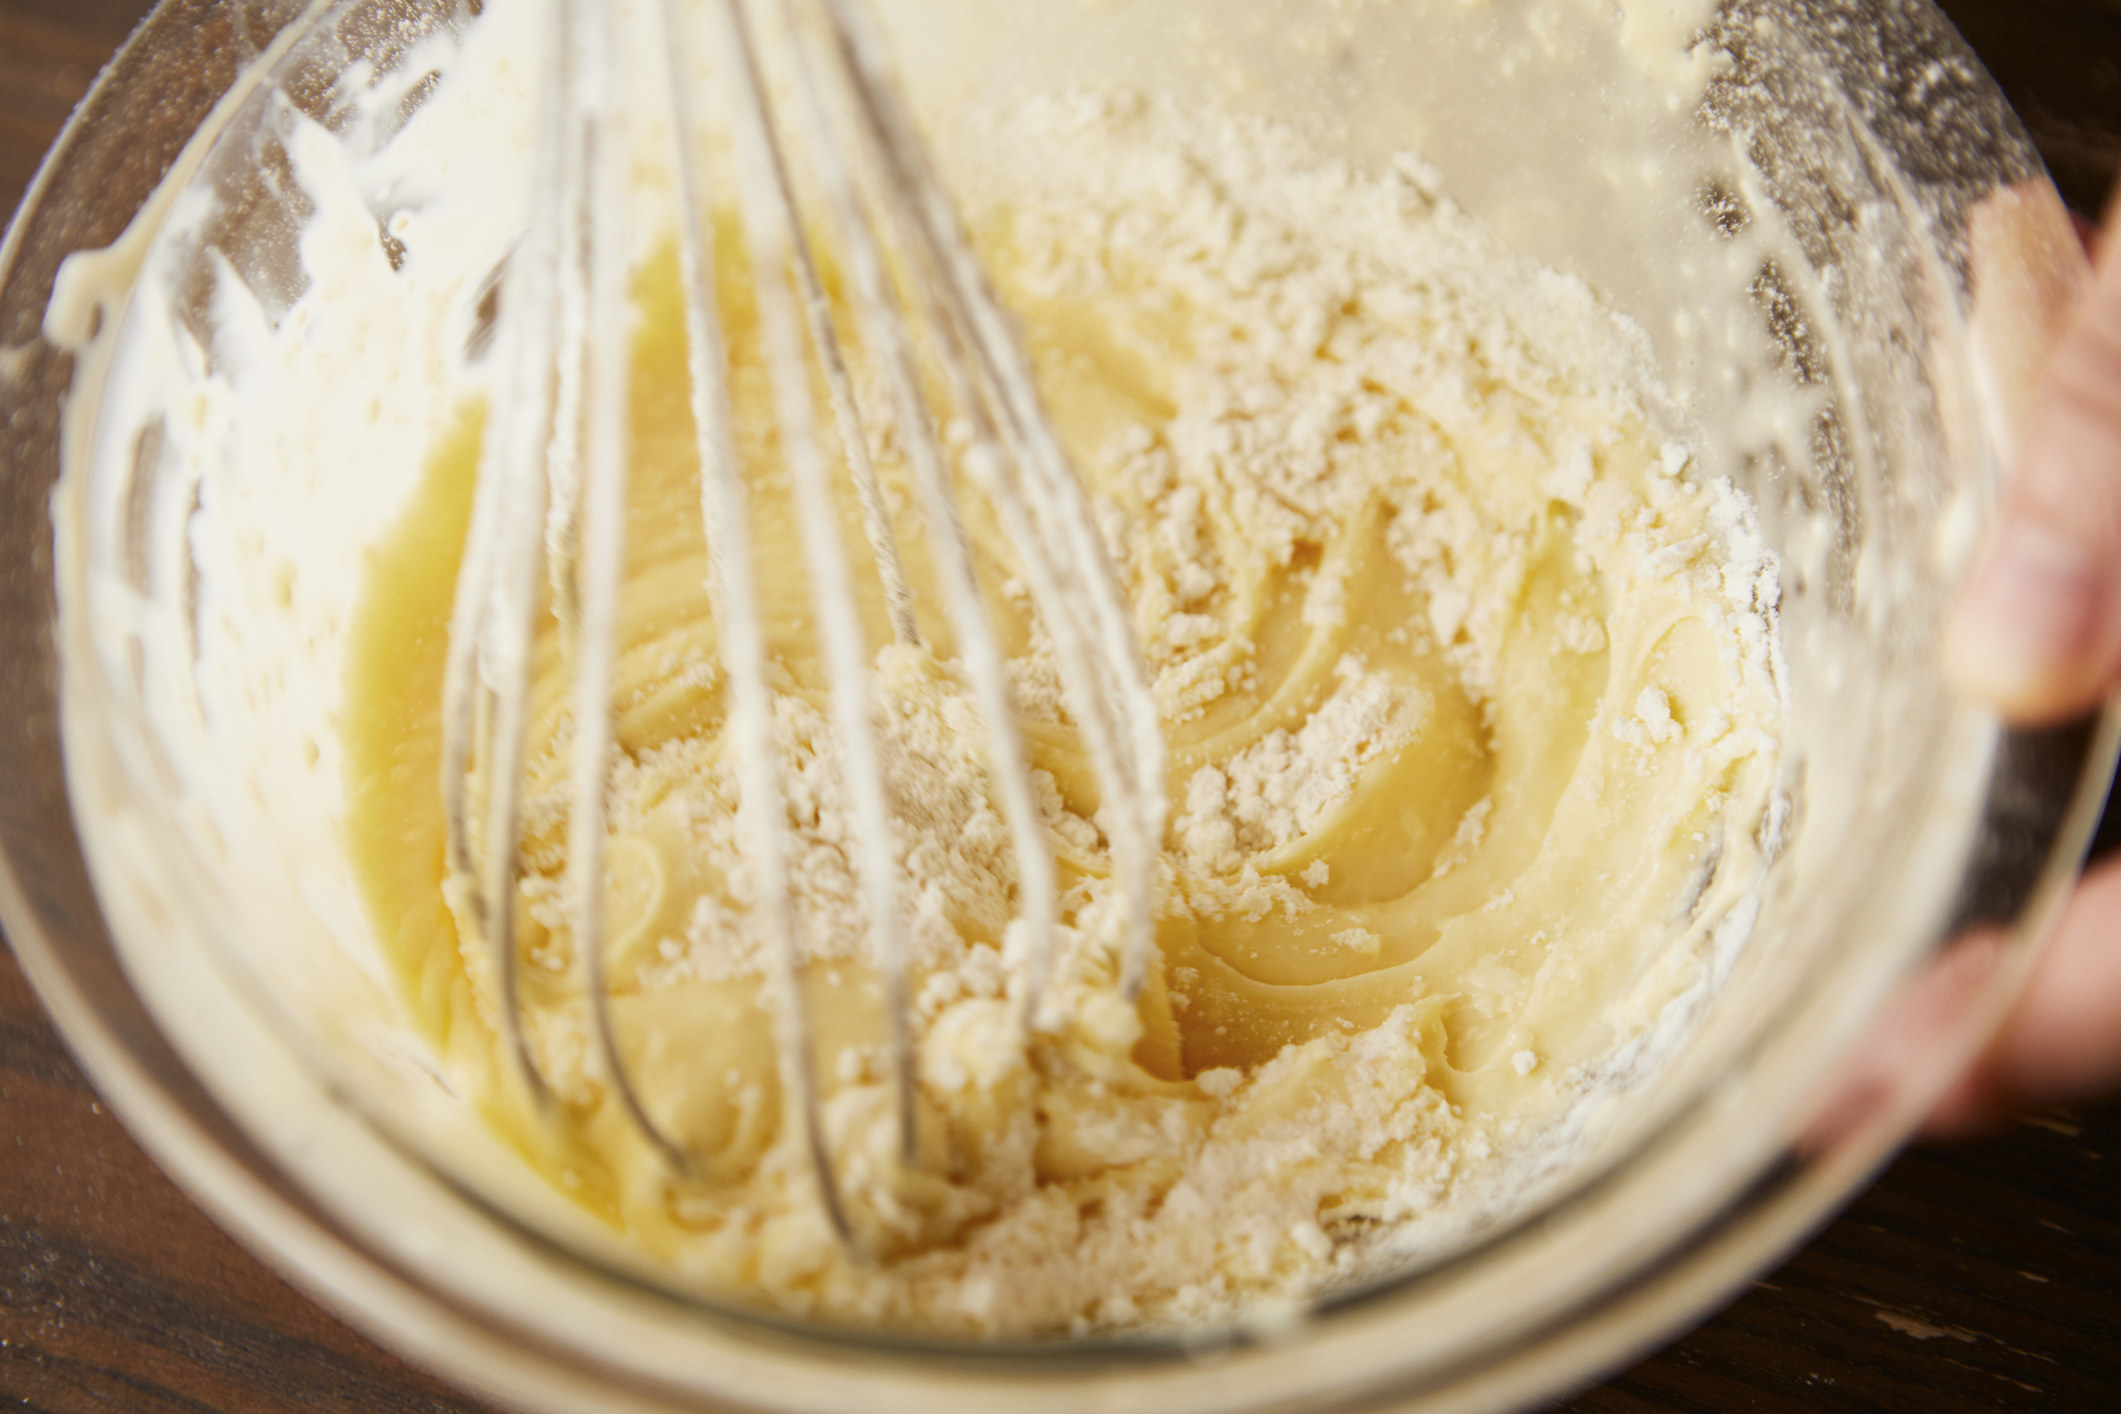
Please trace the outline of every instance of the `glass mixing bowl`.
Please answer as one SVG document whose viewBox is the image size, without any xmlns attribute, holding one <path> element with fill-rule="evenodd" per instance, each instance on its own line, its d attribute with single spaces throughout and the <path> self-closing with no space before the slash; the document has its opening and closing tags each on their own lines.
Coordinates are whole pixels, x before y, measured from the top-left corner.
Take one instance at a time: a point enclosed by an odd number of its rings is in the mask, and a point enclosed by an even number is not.
<svg viewBox="0 0 2121 1414">
<path fill-rule="evenodd" d="M 1784 567 L 1782 614 L 1793 713 L 1775 864 L 1697 1012 L 1528 1200 L 1469 1227 L 1461 1240 L 1317 1305 L 1190 1336 L 976 1346 L 822 1331 L 700 1300 L 641 1267 L 491 1140 L 425 1061 L 396 998 L 347 943 L 348 902 L 313 865 L 330 832 L 291 801 L 243 788 L 256 757 L 303 744 L 231 738 L 165 707 L 197 665 L 187 511 L 146 441 L 112 442 L 101 400 L 134 298 L 207 299 L 213 279 L 141 292 L 142 259 L 162 241 L 180 272 L 221 267 L 262 296 L 293 289 L 300 195 L 284 180 L 286 112 L 342 118 L 349 77 L 417 103 L 419 40 L 481 8 L 433 0 L 167 0 L 104 75 L 54 150 L 0 251 L 6 514 L 0 517 L 0 765 L 13 785 L 0 812 L 0 914 L 34 984 L 99 1088 L 151 1153 L 226 1225 L 316 1294 L 407 1353 L 500 1400 L 532 1409 L 1042 1410 L 1499 1409 L 1587 1382 L 1704 1311 L 1807 1234 L 1878 1167 L 2001 1016 L 2077 866 L 2115 756 L 2117 718 L 2023 734 L 1952 698 L 1934 666 L 1940 622 L 1985 523 L 2032 377 L 2083 264 L 2064 213 L 2003 101 L 1929 0 L 1730 0 L 1719 10 L 1671 4 L 1343 5 L 1142 0 L 1107 6 L 919 0 L 884 5 L 915 100 L 951 161 L 967 117 L 1029 89 L 1085 81 L 1171 91 L 1272 113 L 1358 159 L 1417 148 L 1454 198 L 1523 251 L 1581 274 L 1645 329 L 1707 464 L 1747 489 Z"/>
</svg>

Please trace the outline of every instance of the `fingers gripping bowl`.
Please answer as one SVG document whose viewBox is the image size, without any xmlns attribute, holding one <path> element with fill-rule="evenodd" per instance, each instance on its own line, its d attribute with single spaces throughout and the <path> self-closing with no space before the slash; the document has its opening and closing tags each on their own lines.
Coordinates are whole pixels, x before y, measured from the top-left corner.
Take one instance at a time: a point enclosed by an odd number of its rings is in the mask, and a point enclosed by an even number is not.
<svg viewBox="0 0 2121 1414">
<path fill-rule="evenodd" d="M 685 1408 L 721 1401 L 810 1404 L 1037 1401 L 1231 1409 L 1322 1397 L 1498 1404 L 1591 1372 L 1725 1289 L 1856 1181 L 1905 1127 L 1923 1088 L 1860 1047 L 1866 1032 L 1949 1053 L 1992 1011 L 2084 828 L 2070 792 L 2107 749 L 2091 732 L 2011 739 L 1942 695 L 1930 658 L 1950 583 L 1976 537 L 2012 404 L 2012 357 L 2039 308 L 1977 265 L 1985 222 L 2012 211 L 2021 249 L 2067 249 L 1998 104 L 1926 7 L 1896 8 L 1852 28 L 1832 6 L 1734 7 L 1720 16 L 1548 6 L 1386 6 L 1344 17 L 1233 6 L 1210 37 L 1175 6 L 1010 10 L 891 9 L 915 101 L 943 135 L 1030 92 L 1125 91 L 1265 115 L 1314 150 L 1378 171 L 1400 150 L 1418 150 L 1438 187 L 1523 254 L 1577 272 L 1645 332 L 1701 472 L 1737 484 L 1780 560 L 1790 713 L 1773 784 L 1787 821 L 1743 948 L 1620 1101 L 1572 1111 L 1573 1129 L 1503 1192 L 1341 1284 L 1313 1316 L 1255 1302 L 1185 1335 L 1111 1334 L 1017 1350 L 783 1326 L 706 1298 L 564 1200 L 439 1083 L 392 980 L 345 931 L 362 906 L 304 854 L 336 824 L 302 820 L 300 793 L 200 783 L 253 778 L 256 758 L 305 742 L 229 741 L 159 710 L 198 616 L 184 495 L 114 495 L 148 456 L 135 436 L 112 442 L 98 394 L 123 382 L 131 261 L 194 238 L 268 307 L 300 307 L 316 188 L 300 180 L 290 110 L 346 137 L 340 80 L 360 52 L 368 91 L 409 99 L 422 30 L 417 6 L 328 7 L 317 16 L 244 12 L 261 64 L 209 77 L 168 138 L 200 134 L 125 243 L 69 272 L 43 320 L 57 257 L 112 242 L 149 194 L 150 170 L 113 202 L 116 113 L 187 51 L 182 7 L 164 13 L 98 92 L 17 228 L 8 291 L 26 506 L 42 504 L 60 439 L 79 462 L 56 504 L 68 765 L 101 904 L 57 832 L 66 799 L 26 733 L 15 748 L 47 814 L 11 838 L 11 934 L 99 1081 L 162 1157 L 231 1222 L 372 1323 L 460 1374 L 528 1401 Z M 11 576 L 9 629 L 51 649 L 49 577 Z M 1927 966 L 1948 1003 L 1944 1022 L 1895 1021 L 1895 986 Z M 257 731 L 304 719 L 289 704 L 324 685 L 289 671 Z M 25 732 L 58 721 L 56 681 L 23 681 Z M 293 637 L 251 661 L 339 658 Z M 940 154 L 962 174 L 983 156 L 945 139 Z M 1874 76 L 1929 74 L 1919 95 Z M 75 357 L 32 341 L 41 321 Z"/>
</svg>

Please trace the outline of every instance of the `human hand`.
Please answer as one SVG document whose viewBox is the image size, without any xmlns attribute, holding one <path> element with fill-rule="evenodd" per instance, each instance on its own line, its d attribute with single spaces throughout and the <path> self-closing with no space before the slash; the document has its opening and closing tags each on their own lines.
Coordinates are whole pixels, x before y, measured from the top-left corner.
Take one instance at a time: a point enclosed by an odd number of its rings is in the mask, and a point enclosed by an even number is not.
<svg viewBox="0 0 2121 1414">
<path fill-rule="evenodd" d="M 2093 277 L 2071 300 L 2044 289 L 2046 307 L 2072 310 L 2034 391 L 2031 370 L 2019 370 L 2026 387 L 2012 422 L 2025 427 L 1994 536 L 1957 609 L 1946 640 L 1946 670 L 1961 689 L 2023 726 L 2049 725 L 2085 713 L 2121 684 L 2121 239 L 2099 253 Z M 2022 1108 L 2083 1097 L 2121 1084 L 2121 859 L 2090 871 L 2067 906 L 2056 933 L 1996 1040 L 1931 1115 L 1930 1133 L 1963 1134 Z M 2002 221 L 1976 219 L 1974 269 L 2008 270 L 2016 257 L 2007 210 Z M 2042 306 L 2041 299 L 2012 300 L 2009 291 L 1989 304 Z M 2017 347 L 2045 347 L 2037 329 Z"/>
</svg>

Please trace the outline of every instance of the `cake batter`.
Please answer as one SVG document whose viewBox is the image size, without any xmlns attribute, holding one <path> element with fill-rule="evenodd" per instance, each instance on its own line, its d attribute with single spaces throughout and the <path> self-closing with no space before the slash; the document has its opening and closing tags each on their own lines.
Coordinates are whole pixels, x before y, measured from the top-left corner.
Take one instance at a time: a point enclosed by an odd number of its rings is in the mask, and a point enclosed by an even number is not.
<svg viewBox="0 0 2121 1414">
<path fill-rule="evenodd" d="M 997 1335 L 1188 1323 L 1331 1280 L 1364 1234 L 1445 1213 L 1558 1115 L 1700 975 L 1710 927 L 1756 879 L 1781 717 L 1774 575 L 1734 491 L 1699 478 L 1659 413 L 1640 338 L 1577 281 L 1515 257 L 1447 201 L 1418 162 L 1365 171 L 1318 160 L 1284 129 L 1116 93 L 1038 100 L 999 141 L 991 181 L 961 194 L 1002 300 L 1018 313 L 1054 420 L 1098 506 L 1165 716 L 1174 814 L 1163 854 L 1157 962 L 1137 1008 L 1116 993 L 1121 924 L 1088 766 L 1061 705 L 1054 665 L 997 529 L 969 510 L 1063 882 L 1056 1030 L 1021 1046 L 1010 1023 L 1014 860 L 986 778 L 985 745 L 917 552 L 925 648 L 889 647 L 879 595 L 864 580 L 916 1005 L 923 1163 L 896 1168 L 882 1016 L 804 578 L 790 571 L 762 583 L 828 1134 L 870 1262 L 844 1251 L 818 1207 L 784 1114 L 751 877 L 735 828 L 673 257 L 640 272 L 632 406 L 633 490 L 620 633 L 606 940 L 619 1036 L 647 1108 L 694 1158 L 676 1174 L 625 1120 L 591 1056 L 565 904 L 569 647 L 555 617 L 539 631 L 522 888 L 526 1026 L 558 1112 L 541 1116 L 506 1081 L 489 959 L 444 890 L 437 717 L 451 601 L 484 418 L 471 407 L 438 451 L 406 519 L 372 557 L 344 680 L 349 845 L 375 920 L 421 1022 L 490 1118 L 559 1186 L 700 1288 L 832 1320 Z M 760 564 L 800 565 L 743 269 L 717 271 Z M 923 541 L 888 425 L 871 448 L 894 491 L 902 546 Z M 850 554 L 863 545 L 851 493 L 844 508 Z"/>
</svg>

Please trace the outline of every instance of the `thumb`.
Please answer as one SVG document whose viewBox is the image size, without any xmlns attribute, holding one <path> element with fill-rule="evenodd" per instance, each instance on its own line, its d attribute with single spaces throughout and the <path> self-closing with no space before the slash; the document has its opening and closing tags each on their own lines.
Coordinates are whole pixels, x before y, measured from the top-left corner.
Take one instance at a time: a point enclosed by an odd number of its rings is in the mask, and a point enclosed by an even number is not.
<svg viewBox="0 0 2121 1414">
<path fill-rule="evenodd" d="M 1947 671 L 1961 688 L 2029 726 L 2058 721 L 2088 710 L 2121 676 L 2121 239 L 2107 247 L 2054 353 L 2031 411 L 1993 538 L 1956 611 L 1944 644 Z"/>
</svg>

